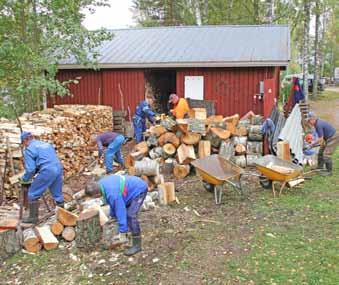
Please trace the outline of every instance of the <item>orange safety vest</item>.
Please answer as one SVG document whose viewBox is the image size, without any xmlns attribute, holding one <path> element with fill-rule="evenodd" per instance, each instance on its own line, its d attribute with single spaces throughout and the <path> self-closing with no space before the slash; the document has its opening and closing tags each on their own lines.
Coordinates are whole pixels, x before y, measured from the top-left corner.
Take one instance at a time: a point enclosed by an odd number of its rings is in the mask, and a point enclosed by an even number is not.
<svg viewBox="0 0 339 285">
<path fill-rule="evenodd" d="M 183 119 L 190 109 L 187 100 L 184 98 L 180 98 L 178 103 L 171 111 L 171 112 L 176 118 L 177 119 Z"/>
</svg>

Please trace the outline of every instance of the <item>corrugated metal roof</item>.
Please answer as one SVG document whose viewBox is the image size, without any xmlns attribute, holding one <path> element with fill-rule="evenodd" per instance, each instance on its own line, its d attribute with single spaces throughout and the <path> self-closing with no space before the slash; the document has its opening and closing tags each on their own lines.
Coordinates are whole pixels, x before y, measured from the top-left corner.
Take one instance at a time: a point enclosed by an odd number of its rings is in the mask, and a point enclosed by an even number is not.
<svg viewBox="0 0 339 285">
<path fill-rule="evenodd" d="M 286 66 L 290 58 L 290 51 L 289 28 L 285 25 L 263 25 L 261 26 L 191 26 L 169 27 L 143 28 L 112 30 L 114 36 L 112 40 L 104 42 L 98 50 L 101 55 L 98 60 L 99 68 L 129 68 L 174 67 L 213 67 L 236 66 Z M 60 62 L 59 69 L 76 68 L 81 68 L 74 59 Z"/>
</svg>

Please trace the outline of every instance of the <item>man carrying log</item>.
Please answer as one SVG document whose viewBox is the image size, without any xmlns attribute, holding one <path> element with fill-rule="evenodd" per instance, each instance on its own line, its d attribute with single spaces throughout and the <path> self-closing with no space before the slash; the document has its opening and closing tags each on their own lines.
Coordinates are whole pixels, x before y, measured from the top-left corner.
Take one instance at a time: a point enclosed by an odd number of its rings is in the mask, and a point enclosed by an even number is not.
<svg viewBox="0 0 339 285">
<path fill-rule="evenodd" d="M 318 156 L 318 168 L 323 170 L 324 164 L 326 168 L 326 172 L 322 173 L 324 176 L 331 175 L 333 166 L 332 165 L 332 161 L 331 156 L 334 152 L 336 148 L 339 143 L 339 136 L 336 132 L 336 129 L 332 125 L 327 122 L 317 118 L 314 113 L 310 112 L 308 115 L 307 120 L 311 126 L 313 126 L 318 136 L 318 139 L 310 145 L 311 148 L 315 146 L 320 145 Z"/>
<path fill-rule="evenodd" d="M 104 153 L 104 161 L 106 169 L 106 174 L 111 174 L 113 171 L 113 162 L 114 158 L 123 168 L 124 164 L 123 158 L 121 152 L 121 148 L 125 140 L 124 136 L 118 133 L 108 131 L 106 132 L 92 136 L 91 139 L 92 143 L 96 143 L 98 148 L 99 154 L 99 159 Z"/>
<path fill-rule="evenodd" d="M 139 222 L 137 217 L 140 209 L 147 194 L 147 185 L 141 178 L 134 176 L 110 175 L 112 176 L 107 176 L 101 179 L 97 182 L 93 182 L 87 185 L 85 191 L 86 195 L 93 197 L 97 197 L 102 196 L 104 203 L 108 203 L 110 207 L 110 215 L 115 218 L 116 218 L 119 226 L 119 234 L 112 238 L 119 243 L 125 243 L 128 241 L 127 236 L 128 229 L 132 234 L 132 246 L 123 253 L 128 256 L 133 255 L 141 251 L 141 232 Z"/>
<path fill-rule="evenodd" d="M 62 207 L 64 206 L 64 199 L 62 191 L 63 179 L 63 168 L 60 161 L 57 156 L 56 152 L 52 145 L 43 141 L 35 140 L 30 132 L 23 132 L 21 135 L 21 141 L 25 148 L 24 156 L 25 168 L 25 173 L 21 180 L 22 185 L 23 184 L 29 185 L 31 180 L 35 174 L 37 174 L 28 190 L 29 212 L 29 216 L 23 219 L 23 223 L 32 223 L 34 224 L 38 222 L 39 204 L 39 199 L 48 188 L 49 188 L 57 206 Z"/>
<path fill-rule="evenodd" d="M 186 99 L 184 98 L 180 98 L 175 94 L 171 94 L 168 103 L 174 107 L 170 110 L 170 113 L 177 119 L 182 119 L 186 117 L 184 116 L 187 116 L 190 110 L 189 105 Z"/>
<path fill-rule="evenodd" d="M 153 125 L 156 121 L 155 117 L 155 113 L 152 109 L 153 102 L 153 98 L 151 97 L 147 97 L 145 101 L 140 102 L 136 109 L 135 115 L 133 116 L 134 136 L 137 143 L 139 143 L 144 140 L 144 138 L 143 134 L 146 130 L 146 119 L 148 119 Z"/>
</svg>

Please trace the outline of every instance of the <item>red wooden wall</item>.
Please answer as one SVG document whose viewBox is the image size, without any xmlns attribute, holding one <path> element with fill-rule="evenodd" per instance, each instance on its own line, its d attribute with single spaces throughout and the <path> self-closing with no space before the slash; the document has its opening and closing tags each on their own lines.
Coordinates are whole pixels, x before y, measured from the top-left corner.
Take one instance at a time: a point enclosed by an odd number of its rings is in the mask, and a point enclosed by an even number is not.
<svg viewBox="0 0 339 285">
<path fill-rule="evenodd" d="M 121 98 L 119 90 L 119 84 L 123 95 L 124 108 L 126 111 L 128 106 L 133 114 L 138 103 L 144 98 L 145 88 L 144 72 L 141 70 L 132 69 L 134 70 L 102 70 L 98 71 L 84 70 L 62 70 L 58 73 L 57 78 L 62 81 L 73 79 L 80 76 L 79 84 L 70 84 L 69 86 L 72 96 L 50 98 L 48 101 L 48 106 L 50 107 L 56 104 L 96 104 L 109 105 L 113 107 L 113 109 L 122 109 Z"/>
<path fill-rule="evenodd" d="M 279 95 L 279 67 L 251 67 L 233 68 L 200 68 L 178 69 L 176 79 L 176 91 L 179 96 L 184 96 L 184 80 L 185 76 L 204 76 L 204 99 L 215 101 L 216 113 L 226 116 L 236 113 L 243 115 L 251 110 L 258 114 L 265 114 L 269 113 Z M 58 74 L 58 79 L 63 80 L 74 79 L 79 76 L 82 77 L 78 85 L 71 84 L 70 89 L 74 97 L 54 98 L 48 99 L 48 106 L 53 106 L 53 104 L 98 104 L 109 105 L 116 109 L 121 109 L 121 98 L 118 87 L 120 83 L 124 98 L 124 106 L 125 110 L 129 106 L 133 115 L 138 103 L 144 98 L 145 92 L 145 78 L 143 69 L 116 70 L 110 69 L 97 71 L 85 70 L 61 70 Z M 259 93 L 259 82 L 268 79 L 273 79 L 269 81 L 272 88 L 272 92 L 269 98 L 261 100 L 255 95 Z"/>
<path fill-rule="evenodd" d="M 185 76 L 204 76 L 204 99 L 215 101 L 216 113 L 224 115 L 233 115 L 234 113 L 238 113 L 242 116 L 251 110 L 259 114 L 263 114 L 264 108 L 263 100 L 259 100 L 258 96 L 254 96 L 259 93 L 259 82 L 267 79 L 274 78 L 274 82 L 279 83 L 279 78 L 275 78 L 279 75 L 279 67 L 244 67 L 242 68 L 208 68 L 182 69 L 177 71 L 177 94 L 182 97 L 184 96 L 184 82 Z M 279 93 L 276 93 L 279 88 L 275 88 L 275 92 L 274 96 L 277 97 Z"/>
</svg>

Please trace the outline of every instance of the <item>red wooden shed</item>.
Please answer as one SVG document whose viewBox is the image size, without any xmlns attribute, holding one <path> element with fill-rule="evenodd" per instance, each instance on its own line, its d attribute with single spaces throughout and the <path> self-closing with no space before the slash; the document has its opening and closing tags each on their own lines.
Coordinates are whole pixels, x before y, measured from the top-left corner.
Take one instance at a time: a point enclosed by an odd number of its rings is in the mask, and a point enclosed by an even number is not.
<svg viewBox="0 0 339 285">
<path fill-rule="evenodd" d="M 58 79 L 65 80 L 80 78 L 79 83 L 70 85 L 72 96 L 51 98 L 48 102 L 49 106 L 56 104 L 99 104 L 110 105 L 115 109 L 130 108 L 133 113 L 138 103 L 143 100 L 146 94 L 153 94 L 156 98 L 159 111 L 166 111 L 168 96 L 172 93 L 176 93 L 180 96 L 193 99 L 208 100 L 215 102 L 216 114 L 229 115 L 236 113 L 242 115 L 250 110 L 268 116 L 279 95 L 279 78 L 280 70 L 286 68 L 290 59 L 289 46 L 289 27 L 284 25 L 270 25 L 268 26 L 205 26 L 141 28 L 113 30 L 113 39 L 102 44 L 99 50 L 100 56 L 98 62 L 99 71 L 89 70 L 72 60 L 63 61 L 59 66 Z"/>
</svg>

